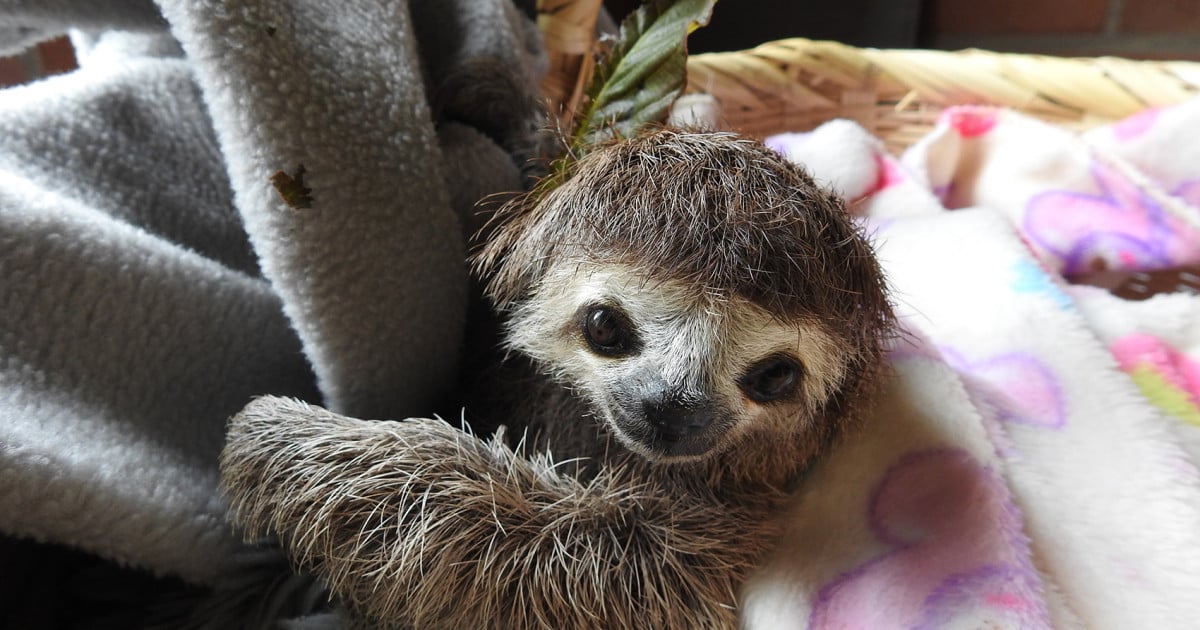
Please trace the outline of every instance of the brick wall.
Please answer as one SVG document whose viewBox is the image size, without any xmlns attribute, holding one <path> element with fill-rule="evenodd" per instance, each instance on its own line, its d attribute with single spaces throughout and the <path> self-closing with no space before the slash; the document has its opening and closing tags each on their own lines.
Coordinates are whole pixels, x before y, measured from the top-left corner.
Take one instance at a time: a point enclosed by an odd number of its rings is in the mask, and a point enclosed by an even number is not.
<svg viewBox="0 0 1200 630">
<path fill-rule="evenodd" d="M 76 67 L 76 60 L 72 46 L 65 36 L 50 41 L 44 42 L 16 57 L 0 57 L 0 87 L 15 85 L 46 76 L 70 71 Z"/>
<path fill-rule="evenodd" d="M 975 47 L 1002 51 L 1077 56 L 1113 55 L 1149 59 L 1185 59 L 1200 60 L 1200 0 L 926 0 L 923 9 L 920 44 L 925 47 L 948 49 Z"/>
</svg>

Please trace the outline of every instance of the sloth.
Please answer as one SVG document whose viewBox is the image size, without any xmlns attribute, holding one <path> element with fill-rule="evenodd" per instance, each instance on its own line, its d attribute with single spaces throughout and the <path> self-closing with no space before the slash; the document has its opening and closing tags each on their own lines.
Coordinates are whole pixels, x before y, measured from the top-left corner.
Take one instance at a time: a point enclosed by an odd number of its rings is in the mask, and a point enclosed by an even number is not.
<svg viewBox="0 0 1200 630">
<path fill-rule="evenodd" d="M 736 628 L 739 587 L 777 541 L 785 505 L 808 466 L 852 426 L 856 407 L 874 387 L 894 320 L 883 277 L 869 244 L 834 195 L 756 140 L 723 133 L 665 128 L 603 145 L 574 163 L 556 186 L 502 207 L 472 264 L 502 323 L 504 352 L 479 377 L 480 424 L 500 424 L 489 438 L 436 419 L 378 423 L 353 420 L 289 399 L 259 399 L 234 419 L 221 467 L 235 521 L 256 537 L 273 532 L 299 564 L 325 578 L 339 602 L 364 626 L 408 628 Z"/>
</svg>

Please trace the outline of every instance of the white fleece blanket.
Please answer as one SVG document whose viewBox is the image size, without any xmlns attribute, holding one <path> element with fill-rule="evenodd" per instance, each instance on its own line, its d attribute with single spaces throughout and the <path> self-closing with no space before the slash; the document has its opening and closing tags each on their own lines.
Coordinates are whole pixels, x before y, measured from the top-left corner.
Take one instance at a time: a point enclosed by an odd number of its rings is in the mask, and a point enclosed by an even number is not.
<svg viewBox="0 0 1200 630">
<path fill-rule="evenodd" d="M 82 68 L 72 73 L 0 93 L 0 533 L 79 548 L 108 559 L 199 584 L 218 584 L 236 569 L 243 548 L 225 524 L 216 464 L 226 420 L 256 394 L 288 393 L 361 417 L 429 416 L 453 380 L 468 295 L 462 230 L 480 196 L 521 187 L 520 157 L 509 152 L 527 139 L 473 118 L 465 95 L 440 89 L 473 64 L 497 63 L 513 72 L 512 104 L 494 95 L 490 105 L 518 115 L 511 128 L 528 129 L 544 58 L 533 22 L 508 0 L 314 1 L 304 0 L 144 1 L 0 0 L 0 53 L 72 30 Z M 278 172 L 294 178 L 301 170 L 312 201 L 288 203 L 272 184 Z M 0 583 L 19 579 L 0 566 Z"/>
<path fill-rule="evenodd" d="M 1129 272 L 1193 265 L 1200 261 L 1199 101 L 1141 115 L 1079 137 L 1007 111 L 961 107 L 945 112 L 937 128 L 897 161 L 855 124 L 836 120 L 810 133 L 776 136 L 767 142 L 809 168 L 852 201 L 874 235 L 908 334 L 890 353 L 895 375 L 862 431 L 817 467 L 801 495 L 784 549 L 748 588 L 746 619 L 753 628 L 1191 628 L 1200 617 L 1200 475 L 1196 433 L 1200 426 L 1200 295 L 1179 293 L 1131 303 L 1097 288 L 1068 285 L 1063 278 L 1092 271 Z"/>
</svg>

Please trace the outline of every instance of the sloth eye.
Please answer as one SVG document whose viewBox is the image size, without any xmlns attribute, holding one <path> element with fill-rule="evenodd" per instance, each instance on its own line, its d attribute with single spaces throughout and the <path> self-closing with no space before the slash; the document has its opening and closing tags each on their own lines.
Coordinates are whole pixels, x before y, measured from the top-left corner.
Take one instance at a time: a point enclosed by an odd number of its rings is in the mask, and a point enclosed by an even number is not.
<svg viewBox="0 0 1200 630">
<path fill-rule="evenodd" d="M 802 367 L 796 359 L 783 355 L 776 355 L 759 362 L 750 368 L 738 381 L 739 386 L 748 397 L 755 402 L 766 403 L 786 397 L 796 389 L 802 374 Z"/>
<path fill-rule="evenodd" d="M 635 349 L 635 342 L 627 320 L 619 311 L 605 306 L 593 306 L 586 311 L 583 320 L 582 330 L 585 338 L 592 350 L 599 354 L 607 356 L 616 356 L 629 353 Z"/>
</svg>

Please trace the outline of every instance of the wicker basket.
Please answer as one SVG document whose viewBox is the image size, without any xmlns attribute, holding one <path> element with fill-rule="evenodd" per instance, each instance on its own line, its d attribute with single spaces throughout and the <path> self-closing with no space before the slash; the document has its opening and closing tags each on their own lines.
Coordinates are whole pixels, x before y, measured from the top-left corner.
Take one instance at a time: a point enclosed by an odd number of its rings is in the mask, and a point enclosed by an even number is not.
<svg viewBox="0 0 1200 630">
<path fill-rule="evenodd" d="M 834 42 L 796 38 L 766 43 L 746 51 L 692 55 L 688 62 L 688 92 L 711 94 L 721 106 L 719 118 L 724 128 L 758 136 L 785 131 L 805 131 L 837 117 L 854 120 L 885 141 L 892 150 L 901 150 L 929 131 L 942 108 L 963 104 L 987 104 L 1005 106 L 1051 122 L 1078 129 L 1110 123 L 1145 108 L 1179 103 L 1200 92 L 1200 63 L 1139 61 L 1111 57 L 1067 58 L 970 50 L 956 52 L 857 48 Z M 590 76 L 595 22 L 601 0 L 541 0 L 539 20 L 550 56 L 551 70 L 543 86 L 544 94 L 557 110 L 569 117 L 579 102 L 584 81 Z"/>
<path fill-rule="evenodd" d="M 720 104 L 722 117 L 729 128 L 759 136 L 786 130 L 807 130 L 833 118 L 851 118 L 885 141 L 892 150 L 904 148 L 928 132 L 942 108 L 965 104 L 1002 105 L 1057 124 L 1079 129 L 1110 123 L 1148 107 L 1179 103 L 1200 92 L 1200 63 L 1134 61 L 1117 58 L 1063 58 L 969 50 L 959 52 L 863 49 L 832 42 L 790 39 L 767 43 L 748 51 L 694 55 L 688 62 L 688 91 L 712 94 Z"/>
</svg>

